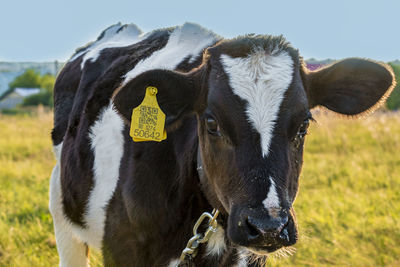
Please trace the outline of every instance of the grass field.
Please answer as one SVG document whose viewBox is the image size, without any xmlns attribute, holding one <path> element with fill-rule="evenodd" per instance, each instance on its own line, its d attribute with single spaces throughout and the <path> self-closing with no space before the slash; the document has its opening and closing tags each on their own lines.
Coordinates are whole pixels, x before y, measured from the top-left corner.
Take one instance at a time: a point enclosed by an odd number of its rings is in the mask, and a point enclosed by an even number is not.
<svg viewBox="0 0 400 267">
<path fill-rule="evenodd" d="M 297 251 L 293 256 L 285 258 L 272 257 L 267 264 L 271 266 L 400 266 L 400 113 L 375 114 L 363 120 L 345 120 L 324 115 L 315 116 L 319 124 L 312 125 L 306 144 L 305 164 L 301 178 L 300 192 L 295 204 L 301 237 L 296 247 Z M 58 259 L 52 227 L 52 220 L 48 210 L 48 188 L 49 178 L 54 161 L 51 149 L 50 135 L 52 115 L 43 111 L 38 114 L 30 116 L 0 116 L 0 266 L 56 266 Z M 99 258 L 96 254 L 93 258 L 94 266 L 101 266 Z"/>
</svg>

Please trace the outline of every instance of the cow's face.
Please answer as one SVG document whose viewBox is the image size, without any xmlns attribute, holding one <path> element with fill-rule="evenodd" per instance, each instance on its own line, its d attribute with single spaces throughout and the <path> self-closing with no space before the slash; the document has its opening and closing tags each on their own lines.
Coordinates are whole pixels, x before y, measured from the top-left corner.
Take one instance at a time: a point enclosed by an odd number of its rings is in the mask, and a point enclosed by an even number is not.
<svg viewBox="0 0 400 267">
<path fill-rule="evenodd" d="M 213 206 L 218 208 L 228 214 L 227 234 L 230 240 L 257 253 L 271 252 L 283 246 L 293 245 L 297 239 L 297 229 L 292 206 L 298 190 L 298 182 L 303 160 L 303 145 L 308 126 L 312 119 L 310 109 L 317 104 L 322 104 L 337 112 L 351 115 L 360 113 L 371 108 L 382 96 L 392 84 L 392 77 L 385 67 L 371 62 L 355 59 L 340 63 L 320 72 L 310 74 L 305 71 L 297 52 L 281 38 L 254 36 L 223 42 L 208 50 L 206 54 L 207 62 L 207 75 L 202 90 L 207 92 L 207 97 L 203 100 L 204 108 L 197 112 L 198 119 L 199 145 L 201 152 L 204 174 L 201 180 L 205 193 Z"/>
<path fill-rule="evenodd" d="M 239 53 L 228 45 L 222 44 L 209 50 L 209 64 L 207 104 L 205 110 L 198 114 L 199 128 L 199 137 L 205 176 L 202 182 L 205 186 L 204 190 L 215 206 L 229 214 L 228 225 L 228 236 L 234 243 L 251 248 L 254 251 L 273 251 L 281 247 L 294 244 L 298 238 L 292 207 L 297 191 L 299 174 L 301 170 L 304 139 L 311 116 L 306 93 L 300 75 L 300 63 L 296 51 L 288 47 L 264 47 L 255 45 Z"/>
<path fill-rule="evenodd" d="M 228 238 L 234 243 L 260 253 L 273 251 L 281 247 L 294 244 L 298 238 L 292 205 L 297 193 L 299 176 L 302 163 L 304 140 L 311 117 L 310 109 L 319 104 L 341 114 L 353 115 L 372 110 L 390 93 L 394 80 L 391 70 L 386 66 L 370 61 L 358 59 L 348 59 L 316 72 L 306 72 L 296 51 L 281 38 L 258 36 L 250 36 L 222 42 L 206 51 L 202 65 L 188 74 L 162 70 L 149 71 L 139 76 L 126 85 L 114 98 L 114 102 L 121 115 L 129 121 L 133 106 L 137 106 L 143 97 L 146 86 L 156 86 L 160 90 L 157 96 L 160 106 L 167 115 L 166 123 L 168 132 L 176 128 L 181 118 L 186 114 L 195 113 L 198 119 L 199 149 L 205 174 L 200 177 L 203 190 L 210 203 L 228 217 L 227 232 Z"/>
</svg>

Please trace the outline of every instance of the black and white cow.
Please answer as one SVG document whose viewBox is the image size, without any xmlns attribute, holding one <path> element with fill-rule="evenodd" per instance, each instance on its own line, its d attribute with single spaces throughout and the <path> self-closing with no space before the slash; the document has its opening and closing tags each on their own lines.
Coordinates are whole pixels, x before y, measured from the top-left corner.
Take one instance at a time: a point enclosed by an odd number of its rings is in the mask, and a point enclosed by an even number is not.
<svg viewBox="0 0 400 267">
<path fill-rule="evenodd" d="M 144 34 L 134 25 L 114 25 L 105 30 L 96 41 L 77 51 L 58 76 L 55 88 L 55 117 L 52 135 L 57 162 L 50 183 L 50 209 L 53 219 L 61 266 L 86 266 L 87 262 L 87 246 L 102 249 L 105 266 L 175 266 L 182 250 L 191 236 L 194 223 L 203 212 L 216 208 L 220 210 L 218 230 L 207 244 L 201 245 L 194 262 L 196 266 L 246 266 L 251 264 L 247 257 L 250 253 L 263 254 L 294 244 L 298 238 L 292 205 L 297 193 L 299 174 L 301 170 L 304 138 L 311 117 L 310 108 L 321 105 L 340 114 L 353 115 L 374 110 L 389 94 L 395 81 L 389 66 L 367 60 L 353 58 L 344 60 L 315 72 L 306 71 L 300 54 L 282 38 L 264 35 L 251 35 L 230 39 L 224 39 L 195 24 L 186 23 L 182 26 L 157 30 Z M 132 110 L 142 102 L 147 85 L 158 88 L 157 100 L 166 117 L 167 139 L 161 142 L 133 142 L 129 134 Z M 203 172 L 197 172 L 198 165 L 202 165 Z"/>
</svg>

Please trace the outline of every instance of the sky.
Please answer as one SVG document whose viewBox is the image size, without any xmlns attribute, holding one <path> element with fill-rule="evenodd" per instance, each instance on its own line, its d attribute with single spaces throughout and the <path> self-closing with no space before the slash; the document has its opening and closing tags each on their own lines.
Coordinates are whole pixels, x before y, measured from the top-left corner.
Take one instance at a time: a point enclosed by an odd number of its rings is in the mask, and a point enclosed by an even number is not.
<svg viewBox="0 0 400 267">
<path fill-rule="evenodd" d="M 197 23 L 226 38 L 230 38 L 249 33 L 282 35 L 298 49 L 304 58 L 330 59 L 339 59 L 347 57 L 359 57 L 370 58 L 381 61 L 391 61 L 400 58 L 400 0 L 337 0 L 333 1 L 315 0 L 283 0 L 279 1 L 225 0 L 163 0 L 107 0 L 0 0 L 0 61 L 66 61 L 73 53 L 76 48 L 96 39 L 103 29 L 118 22 L 127 23 L 134 23 L 145 32 L 158 28 L 180 25 L 187 21 Z"/>
</svg>

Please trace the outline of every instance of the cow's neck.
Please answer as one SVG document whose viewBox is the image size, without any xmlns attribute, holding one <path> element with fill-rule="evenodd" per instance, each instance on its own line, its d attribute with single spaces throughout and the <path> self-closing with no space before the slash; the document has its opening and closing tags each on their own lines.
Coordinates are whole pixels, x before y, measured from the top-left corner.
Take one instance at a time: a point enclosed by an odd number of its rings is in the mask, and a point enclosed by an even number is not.
<svg viewBox="0 0 400 267">
<path fill-rule="evenodd" d="M 120 189 L 130 223 L 135 225 L 145 238 L 141 247 L 141 254 L 145 246 L 149 248 L 145 256 L 154 253 L 158 255 L 151 255 L 167 261 L 170 255 L 179 256 L 186 243 L 192 235 L 192 230 L 196 221 L 203 212 L 212 210 L 202 191 L 197 170 L 197 148 L 198 144 L 197 131 L 197 122 L 195 117 L 185 119 L 181 126 L 168 134 L 167 140 L 159 144 L 151 143 L 130 143 L 129 148 L 126 152 L 122 161 L 126 166 L 122 166 Z M 167 244 L 159 240 L 168 240 L 168 247 L 160 246 Z M 130 137 L 126 131 L 126 143 Z"/>
</svg>

